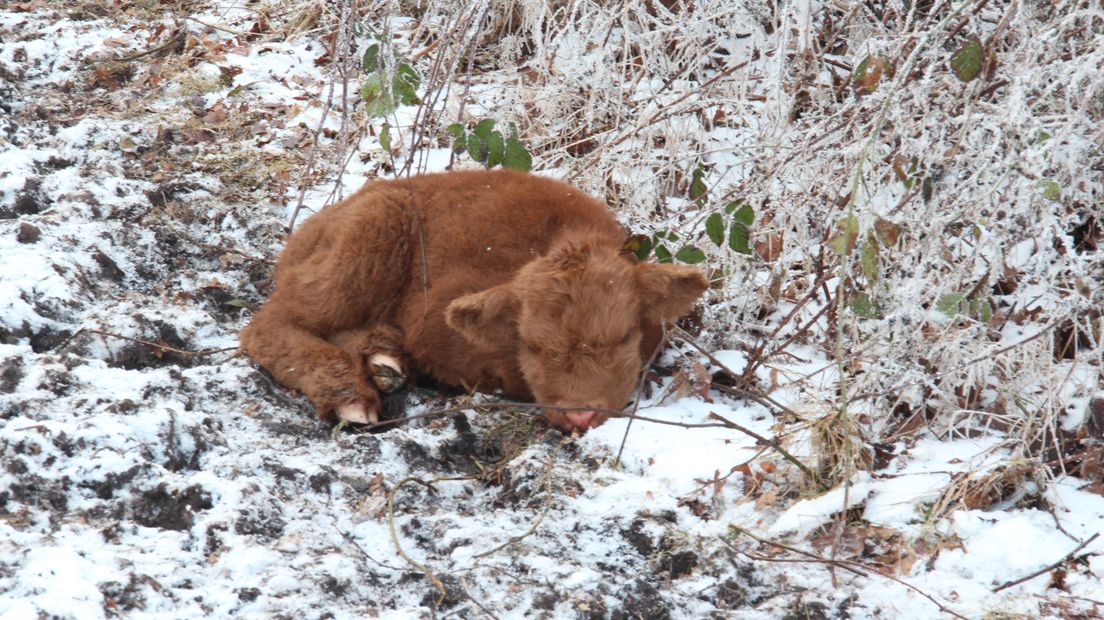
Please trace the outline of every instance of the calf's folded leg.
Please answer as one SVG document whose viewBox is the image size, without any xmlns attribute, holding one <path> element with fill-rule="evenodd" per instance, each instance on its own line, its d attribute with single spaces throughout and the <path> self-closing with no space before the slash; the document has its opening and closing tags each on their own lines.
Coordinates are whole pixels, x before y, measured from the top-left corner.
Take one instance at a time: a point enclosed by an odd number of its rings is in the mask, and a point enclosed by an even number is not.
<svg viewBox="0 0 1104 620">
<path fill-rule="evenodd" d="M 281 385 L 301 391 L 309 398 L 321 417 L 332 422 L 341 420 L 360 423 L 379 422 L 380 402 L 378 393 L 359 363 L 347 352 L 287 320 L 282 320 L 266 307 L 262 309 L 242 332 L 240 342 L 242 349 L 249 357 L 268 370 Z"/>
<path fill-rule="evenodd" d="M 386 323 L 400 299 L 409 275 L 412 216 L 404 211 L 400 198 L 368 186 L 344 201 L 317 213 L 290 237 L 275 270 L 276 291 L 240 335 L 242 352 L 270 371 L 279 383 L 306 393 L 323 419 L 362 422 L 378 422 L 381 398 L 373 381 L 394 390 L 402 380 L 402 351 L 392 342 L 402 338 L 363 327 Z M 367 338 L 383 334 L 376 349 L 363 346 Z"/>
</svg>

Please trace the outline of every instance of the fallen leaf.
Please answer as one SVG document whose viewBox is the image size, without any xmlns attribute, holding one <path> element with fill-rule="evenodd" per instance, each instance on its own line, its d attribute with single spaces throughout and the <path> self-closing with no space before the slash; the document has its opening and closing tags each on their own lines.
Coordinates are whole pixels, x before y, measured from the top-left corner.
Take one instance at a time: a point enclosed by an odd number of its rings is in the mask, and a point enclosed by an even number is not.
<svg viewBox="0 0 1104 620">
<path fill-rule="evenodd" d="M 781 235 L 775 234 L 767 237 L 755 243 L 755 254 L 761 259 L 766 262 L 772 262 L 778 259 L 782 253 L 783 243 Z"/>
<path fill-rule="evenodd" d="M 226 106 L 221 101 L 214 104 L 214 105 L 206 110 L 203 119 L 205 123 L 212 124 L 220 124 L 226 121 L 228 117 L 228 112 Z"/>
<path fill-rule="evenodd" d="M 10 6 L 10 10 L 14 12 L 30 12 L 45 8 L 47 3 L 43 0 L 33 0 L 32 2 L 16 4 Z"/>
<path fill-rule="evenodd" d="M 756 498 L 754 503 L 757 510 L 763 509 L 769 506 L 773 506 L 776 502 L 778 497 L 778 489 L 771 489 L 761 494 Z"/>
<path fill-rule="evenodd" d="M 383 483 L 384 477 L 381 471 L 375 475 L 370 482 L 368 488 L 368 493 L 371 495 L 376 495 L 383 492 Z"/>
<path fill-rule="evenodd" d="M 707 505 L 697 498 L 688 498 L 684 497 L 679 499 L 677 505 L 681 507 L 686 507 L 690 510 L 692 514 L 705 520 L 709 520 L 709 510 Z"/>
</svg>

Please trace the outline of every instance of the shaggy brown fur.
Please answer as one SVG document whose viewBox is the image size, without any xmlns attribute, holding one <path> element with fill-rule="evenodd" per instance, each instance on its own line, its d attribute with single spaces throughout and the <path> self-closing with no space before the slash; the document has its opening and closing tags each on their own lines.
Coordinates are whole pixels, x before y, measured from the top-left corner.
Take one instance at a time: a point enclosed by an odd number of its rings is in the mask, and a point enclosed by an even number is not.
<svg viewBox="0 0 1104 620">
<path fill-rule="evenodd" d="M 407 373 L 423 373 L 448 385 L 504 393 L 543 404 L 578 408 L 568 412 L 545 410 L 550 420 L 568 430 L 598 426 L 607 416 L 595 409 L 621 409 L 630 398 L 645 358 L 658 346 L 661 322 L 674 320 L 689 311 L 709 283 L 701 271 L 690 267 L 639 263 L 623 251 L 626 234 L 604 204 L 563 183 L 514 171 L 475 171 L 425 175 L 402 180 L 370 182 L 352 196 L 310 218 L 289 239 L 275 270 L 276 291 L 240 335 L 241 349 L 286 386 L 305 392 L 323 418 L 366 422 L 379 420 L 379 391 L 396 389 Z"/>
</svg>

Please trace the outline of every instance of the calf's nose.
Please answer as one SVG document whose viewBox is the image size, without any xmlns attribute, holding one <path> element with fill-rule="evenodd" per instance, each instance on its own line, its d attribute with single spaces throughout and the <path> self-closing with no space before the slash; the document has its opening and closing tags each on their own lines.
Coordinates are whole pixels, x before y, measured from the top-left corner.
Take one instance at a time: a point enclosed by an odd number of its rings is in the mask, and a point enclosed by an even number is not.
<svg viewBox="0 0 1104 620">
<path fill-rule="evenodd" d="M 597 426 L 601 423 L 602 419 L 598 411 L 590 410 L 580 410 L 576 411 L 569 411 L 565 413 L 565 419 L 571 426 L 577 429 L 584 430 Z"/>
</svg>

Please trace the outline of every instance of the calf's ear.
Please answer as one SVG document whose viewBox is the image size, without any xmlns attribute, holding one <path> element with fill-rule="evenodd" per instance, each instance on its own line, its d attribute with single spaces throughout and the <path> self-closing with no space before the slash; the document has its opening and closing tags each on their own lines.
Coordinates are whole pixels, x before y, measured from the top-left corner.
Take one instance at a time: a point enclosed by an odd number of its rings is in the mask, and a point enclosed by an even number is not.
<svg viewBox="0 0 1104 620">
<path fill-rule="evenodd" d="M 485 347 L 494 348 L 511 345 L 516 341 L 519 302 L 510 284 L 503 284 L 457 298 L 446 307 L 445 316 L 447 324 L 473 343 Z"/>
<path fill-rule="evenodd" d="M 690 311 L 698 299 L 709 286 L 709 282 L 704 272 L 696 268 L 681 265 L 659 264 L 638 264 L 637 268 L 637 279 L 642 297 L 641 306 L 646 317 L 656 322 L 675 321 Z"/>
</svg>

